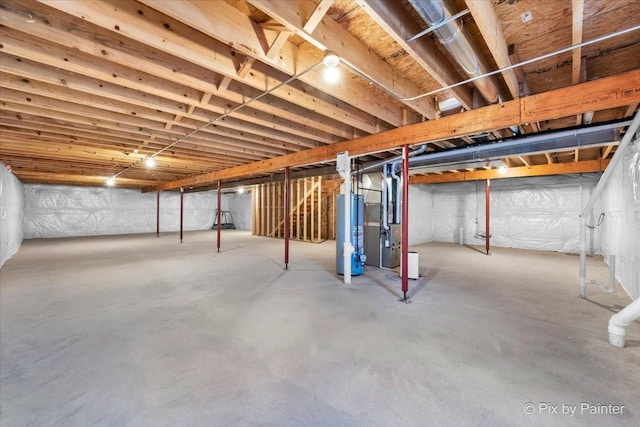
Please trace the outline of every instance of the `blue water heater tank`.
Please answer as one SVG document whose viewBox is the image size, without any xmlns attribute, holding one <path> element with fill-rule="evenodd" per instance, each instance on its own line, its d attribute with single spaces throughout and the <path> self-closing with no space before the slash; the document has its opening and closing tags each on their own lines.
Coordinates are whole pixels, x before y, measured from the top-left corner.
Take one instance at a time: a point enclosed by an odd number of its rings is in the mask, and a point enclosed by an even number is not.
<svg viewBox="0 0 640 427">
<path fill-rule="evenodd" d="M 356 276 L 364 273 L 364 263 L 366 259 L 364 252 L 364 195 L 351 194 L 351 243 L 354 248 L 351 258 L 351 275 Z M 341 194 L 338 198 L 336 250 L 336 270 L 338 274 L 344 275 L 344 255 L 343 248 L 345 240 L 344 219 L 345 194 Z"/>
</svg>

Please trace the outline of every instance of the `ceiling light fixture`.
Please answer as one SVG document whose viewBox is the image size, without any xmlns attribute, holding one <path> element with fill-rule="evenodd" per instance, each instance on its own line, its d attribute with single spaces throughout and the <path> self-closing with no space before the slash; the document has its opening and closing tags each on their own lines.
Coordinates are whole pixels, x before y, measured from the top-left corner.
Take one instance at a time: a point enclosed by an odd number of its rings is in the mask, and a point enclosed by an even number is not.
<svg viewBox="0 0 640 427">
<path fill-rule="evenodd" d="M 325 69 L 323 71 L 323 78 L 326 83 L 333 84 L 337 83 L 340 79 L 341 74 L 338 66 L 340 63 L 340 58 L 334 51 L 326 50 L 322 63 L 325 65 Z"/>
<path fill-rule="evenodd" d="M 244 194 L 246 190 L 245 189 L 244 187 L 239 187 L 237 191 L 238 194 Z"/>
<path fill-rule="evenodd" d="M 498 174 L 503 175 L 507 173 L 507 167 L 503 165 L 498 167 Z"/>
<path fill-rule="evenodd" d="M 148 157 L 145 161 L 146 166 L 150 168 L 153 168 L 155 165 L 155 161 L 153 157 Z"/>
<path fill-rule="evenodd" d="M 340 79 L 341 75 L 340 70 L 336 67 L 328 67 L 323 70 L 323 78 L 327 84 L 333 84 L 337 83 Z"/>
<path fill-rule="evenodd" d="M 111 178 L 108 178 L 106 182 L 107 186 L 111 186 L 110 187 L 115 185 L 115 180 L 112 176 Z"/>
<path fill-rule="evenodd" d="M 325 53 L 324 57 L 322 62 L 326 67 L 333 68 L 337 66 L 340 62 L 340 58 L 335 52 L 328 50 Z"/>
</svg>

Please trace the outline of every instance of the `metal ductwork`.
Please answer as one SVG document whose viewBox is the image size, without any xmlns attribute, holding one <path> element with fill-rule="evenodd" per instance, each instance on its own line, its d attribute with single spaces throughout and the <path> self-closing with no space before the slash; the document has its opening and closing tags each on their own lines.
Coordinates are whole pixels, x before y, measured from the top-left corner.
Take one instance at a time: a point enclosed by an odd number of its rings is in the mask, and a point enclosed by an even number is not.
<svg viewBox="0 0 640 427">
<path fill-rule="evenodd" d="M 438 27 L 434 32 L 444 46 L 470 78 L 487 73 L 488 68 L 473 41 L 461 22 L 457 20 L 452 20 Z M 449 19 L 455 14 L 453 9 L 447 0 L 408 0 L 425 22 L 432 26 L 437 25 Z M 500 101 L 499 89 L 494 79 L 490 77 L 475 80 L 476 87 L 488 103 L 493 104 Z"/>
<path fill-rule="evenodd" d="M 618 142 L 620 137 L 620 130 L 632 122 L 628 118 L 617 121 L 574 129 L 544 132 L 512 138 L 501 142 L 478 145 L 426 154 L 410 158 L 409 161 L 411 168 L 423 166 L 444 165 L 449 165 L 453 166 L 475 161 L 535 154 L 552 151 L 564 151 L 583 148 L 603 146 Z"/>
</svg>

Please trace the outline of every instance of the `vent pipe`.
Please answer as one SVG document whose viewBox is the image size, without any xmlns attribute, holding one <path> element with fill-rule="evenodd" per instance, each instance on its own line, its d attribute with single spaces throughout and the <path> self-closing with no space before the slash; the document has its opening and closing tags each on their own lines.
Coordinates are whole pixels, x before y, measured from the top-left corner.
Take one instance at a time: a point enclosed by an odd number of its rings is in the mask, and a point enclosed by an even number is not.
<svg viewBox="0 0 640 427">
<path fill-rule="evenodd" d="M 488 73 L 488 68 L 467 31 L 463 28 L 462 23 L 456 20 L 451 20 L 433 31 L 443 45 L 467 74 L 470 78 Z M 409 0 L 410 4 L 414 7 L 423 20 L 431 26 L 436 25 L 451 18 L 454 14 L 453 9 L 446 0 Z M 494 104 L 500 101 L 499 90 L 493 78 L 486 77 L 475 81 L 475 85 L 488 103 Z"/>
</svg>

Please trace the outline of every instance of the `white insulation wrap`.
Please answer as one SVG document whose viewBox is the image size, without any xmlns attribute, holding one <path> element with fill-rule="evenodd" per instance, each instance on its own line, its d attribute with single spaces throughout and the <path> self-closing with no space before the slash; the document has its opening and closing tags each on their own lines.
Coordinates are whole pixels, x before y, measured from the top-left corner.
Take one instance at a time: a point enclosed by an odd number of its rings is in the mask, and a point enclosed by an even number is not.
<svg viewBox="0 0 640 427">
<path fill-rule="evenodd" d="M 125 234 L 156 232 L 156 193 L 141 194 L 139 190 L 113 188 L 26 184 L 25 190 L 24 238 L 35 238 Z M 216 191 L 184 194 L 184 230 L 200 230 L 212 228 L 217 201 Z M 175 231 L 179 230 L 180 218 L 180 194 L 176 192 L 160 192 L 160 232 Z M 222 209 L 227 210 L 226 196 L 222 195 Z"/>
<path fill-rule="evenodd" d="M 232 213 L 234 224 L 238 230 L 251 230 L 252 226 L 251 205 L 251 193 L 245 193 L 241 194 L 231 194 L 225 195 L 228 205 L 228 210 Z M 223 205 L 224 207 L 224 200 Z"/>
<path fill-rule="evenodd" d="M 4 166 L 0 164 L 0 268 L 14 254 L 19 250 L 23 239 L 23 230 L 22 226 L 24 203 L 24 188 L 22 183 L 9 171 Z"/>
<path fill-rule="evenodd" d="M 586 200 L 598 181 L 599 174 L 586 174 L 581 177 L 577 175 L 561 175 L 548 177 L 497 179 L 491 181 L 491 242 L 492 246 L 555 251 L 575 253 L 579 252 L 579 217 L 581 210 L 581 180 Z M 484 244 L 485 224 L 485 181 L 416 186 L 424 192 L 432 193 L 432 210 L 425 210 L 425 215 L 432 215 L 433 241 L 452 242 L 459 242 L 462 228 L 464 244 Z M 600 247 L 596 234 L 589 244 L 592 253 Z M 410 224 L 411 230 L 416 229 Z"/>
<path fill-rule="evenodd" d="M 602 253 L 606 255 L 604 259 L 608 259 L 608 255 L 615 255 L 616 263 L 615 269 L 616 277 L 632 298 L 637 299 L 640 295 L 640 140 L 636 139 L 628 147 L 621 162 L 612 174 L 601 194 L 601 204 L 605 217 L 601 227 L 595 229 L 595 233 L 602 234 Z M 593 220 L 586 223 L 592 224 Z"/>
</svg>

